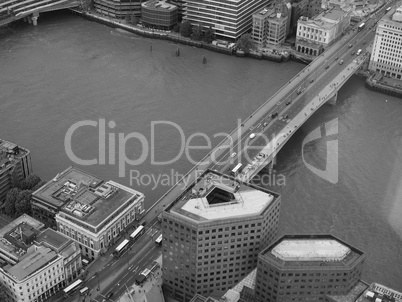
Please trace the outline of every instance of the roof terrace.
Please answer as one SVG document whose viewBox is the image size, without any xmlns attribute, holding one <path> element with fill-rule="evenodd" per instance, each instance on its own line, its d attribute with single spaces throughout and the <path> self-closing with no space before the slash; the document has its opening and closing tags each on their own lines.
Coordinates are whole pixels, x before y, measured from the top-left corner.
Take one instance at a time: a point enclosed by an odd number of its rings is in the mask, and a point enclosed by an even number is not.
<svg viewBox="0 0 402 302">
<path fill-rule="evenodd" d="M 144 2 L 142 5 L 142 6 L 152 8 L 162 9 L 167 10 L 172 10 L 177 8 L 177 6 L 169 3 L 164 0 L 149 0 L 151 1 Z"/>
<path fill-rule="evenodd" d="M 78 191 L 83 188 L 95 188 L 99 186 L 103 181 L 103 180 L 84 171 L 80 170 L 75 167 L 71 166 L 64 171 L 60 173 L 53 179 L 33 193 L 33 198 L 49 204 L 56 207 L 60 207 L 64 205 L 67 201 L 73 200 Z"/>
<path fill-rule="evenodd" d="M 0 171 L 5 168 L 12 164 L 18 159 L 24 156 L 29 152 L 28 150 L 21 147 L 14 143 L 2 140 L 0 140 Z"/>
<path fill-rule="evenodd" d="M 260 214 L 279 197 L 279 195 L 251 184 L 241 182 L 218 172 L 207 170 L 178 197 L 165 211 L 199 221 L 205 221 L 217 219 L 234 218 L 240 218 Z"/>
<path fill-rule="evenodd" d="M 292 236 L 288 235 L 281 238 L 276 242 L 261 252 L 260 257 L 280 267 L 290 267 L 294 268 L 301 267 L 329 267 L 338 268 L 349 267 L 365 256 L 362 252 L 343 242 L 331 235 L 300 235 Z"/>
</svg>

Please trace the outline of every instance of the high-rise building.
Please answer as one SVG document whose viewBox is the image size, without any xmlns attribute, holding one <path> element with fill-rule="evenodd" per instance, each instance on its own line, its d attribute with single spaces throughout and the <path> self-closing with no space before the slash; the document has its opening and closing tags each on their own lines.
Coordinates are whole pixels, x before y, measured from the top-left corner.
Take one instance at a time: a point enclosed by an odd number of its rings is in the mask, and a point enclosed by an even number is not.
<svg viewBox="0 0 402 302">
<path fill-rule="evenodd" d="M 290 27 L 290 21 L 291 7 L 290 2 L 284 5 L 280 4 L 278 6 L 269 8 L 265 8 L 258 12 L 253 15 L 253 28 L 252 35 L 255 45 L 259 48 L 263 48 L 271 46 L 277 46 L 285 41 L 286 37 L 289 33 Z"/>
<path fill-rule="evenodd" d="M 401 51 L 402 45 L 402 5 L 396 9 L 391 9 L 388 13 L 384 15 L 378 23 L 371 56 L 369 65 L 369 69 L 390 77 L 398 79 L 402 79 L 402 55 Z"/>
<path fill-rule="evenodd" d="M 297 23 L 300 17 L 302 16 L 306 16 L 307 14 L 307 6 L 309 2 L 309 0 L 296 0 L 292 2 L 291 19 L 290 35 L 291 34 L 296 34 L 297 30 Z"/>
<path fill-rule="evenodd" d="M 0 206 L 4 203 L 7 193 L 12 185 L 16 184 L 24 179 L 32 173 L 32 168 L 30 152 L 26 149 L 13 143 L 2 140 L 0 140 Z"/>
<path fill-rule="evenodd" d="M 361 251 L 331 235 L 285 235 L 265 249 L 259 254 L 258 259 L 255 293 L 255 299 L 262 302 L 291 301 L 295 300 L 300 301 L 325 301 L 327 294 L 339 295 L 346 294 L 358 283 L 361 276 L 365 256 Z"/>
<path fill-rule="evenodd" d="M 43 224 L 27 215 L 24 214 L 0 230 L 0 282 L 4 284 L 8 298 L 7 301 L 30 302 L 46 300 L 78 277 L 81 271 L 81 252 L 78 246 L 74 241 L 59 233 L 51 229 L 45 229 Z"/>
<path fill-rule="evenodd" d="M 163 282 L 165 289 L 181 301 L 188 301 L 197 293 L 205 295 L 219 295 L 232 287 L 256 266 L 258 253 L 275 239 L 277 230 L 280 206 L 280 196 L 275 193 L 248 183 L 244 183 L 214 171 L 208 170 L 198 177 L 162 214 L 163 252 Z"/>
<path fill-rule="evenodd" d="M 322 12 L 323 10 L 322 4 L 322 0 L 309 0 L 307 6 L 306 5 L 305 17 L 312 18 L 316 16 Z"/>
<path fill-rule="evenodd" d="M 272 0 L 235 0 L 231 1 L 215 0 L 187 0 L 183 2 L 183 19 L 187 20 L 194 25 L 198 25 L 200 24 L 205 27 L 210 27 L 214 30 L 217 37 L 232 41 L 234 41 L 252 28 L 252 14 L 262 9 L 269 4 Z"/>
<path fill-rule="evenodd" d="M 128 16 L 135 16 L 139 17 L 141 14 L 141 1 L 137 0 L 115 0 L 117 1 L 109 0 L 94 0 L 94 6 L 96 11 L 100 14 L 122 19 Z"/>
<path fill-rule="evenodd" d="M 169 30 L 173 28 L 178 22 L 178 9 L 176 5 L 171 4 L 165 0 L 150 0 L 141 4 L 142 10 L 142 24 L 147 27 L 157 28 L 158 29 Z"/>
<path fill-rule="evenodd" d="M 307 17 L 300 17 L 297 27 L 296 44 L 296 50 L 303 53 L 314 56 L 318 56 L 329 46 L 337 40 L 348 27 L 350 23 L 351 11 L 345 11 L 338 8 L 332 8 L 325 11 L 311 19 Z"/>
</svg>

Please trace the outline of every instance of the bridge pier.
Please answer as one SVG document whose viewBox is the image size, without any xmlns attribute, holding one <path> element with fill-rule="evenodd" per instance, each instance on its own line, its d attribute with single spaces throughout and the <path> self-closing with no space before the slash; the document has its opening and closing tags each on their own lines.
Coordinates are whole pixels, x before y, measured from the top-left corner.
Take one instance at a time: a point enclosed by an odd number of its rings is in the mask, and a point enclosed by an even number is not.
<svg viewBox="0 0 402 302">
<path fill-rule="evenodd" d="M 336 106 L 337 96 L 337 92 L 338 94 L 337 90 L 332 97 L 327 101 L 327 103 L 333 106 Z"/>
<path fill-rule="evenodd" d="M 37 20 L 39 16 L 39 14 L 40 13 L 36 12 L 34 14 L 33 12 L 31 19 L 32 17 L 32 22 L 34 26 L 37 26 Z"/>
</svg>

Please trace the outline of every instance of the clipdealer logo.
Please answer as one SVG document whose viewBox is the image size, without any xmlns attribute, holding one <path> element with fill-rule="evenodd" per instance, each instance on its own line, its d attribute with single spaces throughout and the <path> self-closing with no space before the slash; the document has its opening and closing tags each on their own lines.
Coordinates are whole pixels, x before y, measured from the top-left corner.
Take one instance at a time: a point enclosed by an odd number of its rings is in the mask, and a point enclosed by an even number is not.
<svg viewBox="0 0 402 302">
<path fill-rule="evenodd" d="M 324 137 L 332 136 L 338 133 L 338 118 L 336 118 L 326 123 L 325 124 L 325 135 L 322 135 L 321 131 L 321 127 L 318 127 L 308 134 L 305 138 L 302 143 L 302 158 L 304 163 L 308 169 L 321 178 L 326 180 L 331 183 L 336 184 L 338 181 L 338 140 L 336 139 L 326 141 L 327 148 L 326 165 L 325 170 L 321 170 L 315 167 L 307 162 L 304 157 L 304 147 L 306 144 L 315 140 L 321 139 Z"/>
</svg>

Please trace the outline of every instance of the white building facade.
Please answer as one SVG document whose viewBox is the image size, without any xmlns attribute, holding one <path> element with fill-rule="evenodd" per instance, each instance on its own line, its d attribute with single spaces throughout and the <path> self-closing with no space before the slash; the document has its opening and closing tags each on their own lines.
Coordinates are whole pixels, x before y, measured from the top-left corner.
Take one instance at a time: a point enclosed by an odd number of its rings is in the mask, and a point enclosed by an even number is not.
<svg viewBox="0 0 402 302">
<path fill-rule="evenodd" d="M 378 23 L 371 56 L 369 65 L 369 69 L 387 76 L 398 79 L 402 79 L 402 5 L 398 9 L 389 11 Z"/>
</svg>

